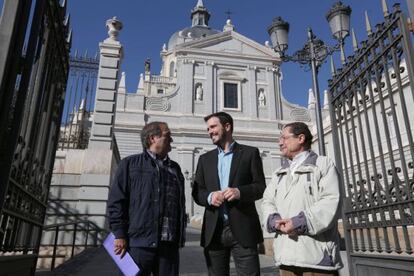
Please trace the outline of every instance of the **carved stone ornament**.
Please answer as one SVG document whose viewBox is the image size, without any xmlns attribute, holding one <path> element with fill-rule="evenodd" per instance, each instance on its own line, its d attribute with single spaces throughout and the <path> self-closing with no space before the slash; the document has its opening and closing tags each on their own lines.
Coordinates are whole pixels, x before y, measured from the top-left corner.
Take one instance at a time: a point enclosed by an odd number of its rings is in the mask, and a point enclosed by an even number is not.
<svg viewBox="0 0 414 276">
<path fill-rule="evenodd" d="M 265 107 L 266 105 L 266 97 L 263 89 L 260 89 L 258 95 L 258 102 L 260 107 Z"/>
<path fill-rule="evenodd" d="M 146 105 L 148 110 L 159 111 L 161 111 L 166 112 L 170 110 L 171 105 L 167 98 L 163 97 L 164 98 L 153 97 L 149 97 L 147 98 L 146 99 Z"/>
<path fill-rule="evenodd" d="M 109 19 L 106 21 L 106 25 L 108 29 L 108 34 L 110 38 L 116 41 L 118 41 L 118 39 L 119 31 L 122 30 L 123 26 L 122 22 L 120 21 L 115 17 L 111 18 L 113 19 Z"/>
</svg>

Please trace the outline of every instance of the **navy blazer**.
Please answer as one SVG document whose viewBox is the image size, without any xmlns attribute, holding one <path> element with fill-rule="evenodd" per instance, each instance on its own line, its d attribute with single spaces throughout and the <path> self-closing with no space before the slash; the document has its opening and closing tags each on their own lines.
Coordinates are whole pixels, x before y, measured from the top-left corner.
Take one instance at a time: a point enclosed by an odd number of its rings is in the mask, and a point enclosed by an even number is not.
<svg viewBox="0 0 414 276">
<path fill-rule="evenodd" d="M 261 157 L 257 148 L 235 143 L 233 149 L 233 156 L 231 164 L 229 180 L 229 187 L 240 189 L 240 199 L 227 203 L 229 219 L 229 223 L 234 237 L 241 245 L 248 247 L 252 247 L 263 241 L 263 236 L 259 218 L 255 205 L 255 201 L 262 198 L 264 191 L 266 187 Z M 201 246 L 206 247 L 211 243 L 219 218 L 219 208 L 209 205 L 207 199 L 209 194 L 220 189 L 219 177 L 217 168 L 218 160 L 218 150 L 215 149 L 200 156 L 197 166 L 196 174 L 193 186 L 192 195 L 196 203 L 205 207 L 201 238 Z"/>
</svg>

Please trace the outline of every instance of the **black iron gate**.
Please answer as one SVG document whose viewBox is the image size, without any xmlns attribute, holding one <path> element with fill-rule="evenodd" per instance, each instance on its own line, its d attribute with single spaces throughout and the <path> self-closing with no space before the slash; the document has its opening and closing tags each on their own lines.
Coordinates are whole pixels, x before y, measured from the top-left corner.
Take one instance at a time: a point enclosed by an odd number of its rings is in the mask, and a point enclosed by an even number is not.
<svg viewBox="0 0 414 276">
<path fill-rule="evenodd" d="M 414 275 L 413 243 L 414 239 L 414 176 L 413 172 L 414 148 L 413 136 L 414 116 L 414 73 L 413 62 L 414 54 L 411 43 L 411 36 L 407 27 L 407 19 L 400 10 L 399 6 L 395 5 L 392 14 L 385 13 L 385 21 L 372 30 L 368 21 L 367 25 L 368 39 L 362 42 L 359 47 L 354 43 L 355 53 L 342 68 L 335 73 L 329 85 L 330 93 L 330 107 L 336 163 L 342 175 L 344 199 L 343 212 L 343 220 L 348 257 L 351 275 Z"/>
<path fill-rule="evenodd" d="M 66 11 L 66 1 L 50 0 L 4 0 L 0 26 L 0 195 L 0 275 L 28 275 L 34 273 L 39 244 L 46 208 L 49 187 L 62 114 L 69 63 L 69 53 L 71 38 L 69 30 L 69 17 L 65 17 Z"/>
<path fill-rule="evenodd" d="M 70 69 L 66 93 L 65 101 L 59 138 L 58 149 L 62 150 L 71 149 L 84 149 L 88 147 L 88 145 L 90 134 L 96 89 L 96 84 L 99 66 L 99 60 L 96 53 L 94 58 L 88 57 L 86 52 L 84 56 L 78 56 L 75 51 L 75 55 L 70 57 Z"/>
</svg>

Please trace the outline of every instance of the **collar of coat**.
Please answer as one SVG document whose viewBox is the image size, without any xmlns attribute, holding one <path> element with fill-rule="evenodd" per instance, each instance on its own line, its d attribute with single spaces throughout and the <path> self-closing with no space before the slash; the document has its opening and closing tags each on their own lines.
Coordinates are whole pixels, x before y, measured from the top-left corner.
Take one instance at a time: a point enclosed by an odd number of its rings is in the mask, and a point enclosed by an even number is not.
<svg viewBox="0 0 414 276">
<path fill-rule="evenodd" d="M 309 153 L 308 157 L 304 160 L 302 164 L 298 166 L 295 172 L 296 173 L 304 173 L 311 172 L 316 165 L 316 163 L 318 156 L 315 152 L 311 151 L 309 151 Z M 289 169 L 290 165 L 287 159 L 285 158 L 283 159 L 282 160 L 282 164 L 280 168 L 275 172 L 278 175 L 286 174 Z"/>
</svg>

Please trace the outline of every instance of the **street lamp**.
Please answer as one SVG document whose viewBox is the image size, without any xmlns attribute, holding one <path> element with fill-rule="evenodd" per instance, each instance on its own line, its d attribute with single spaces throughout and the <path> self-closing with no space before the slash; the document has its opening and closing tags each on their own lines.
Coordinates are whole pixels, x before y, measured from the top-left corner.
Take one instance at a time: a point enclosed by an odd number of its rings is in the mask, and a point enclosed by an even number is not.
<svg viewBox="0 0 414 276">
<path fill-rule="evenodd" d="M 328 46 L 314 35 L 311 28 L 308 28 L 308 40 L 302 49 L 297 51 L 291 56 L 284 53 L 288 48 L 288 41 L 289 23 L 285 21 L 280 17 L 274 18 L 272 24 L 268 28 L 268 32 L 274 49 L 279 55 L 282 61 L 290 61 L 297 62 L 303 65 L 308 65 L 312 71 L 313 90 L 315 93 L 315 105 L 316 121 L 319 144 L 319 155 L 325 155 L 325 150 L 321 112 L 318 78 L 317 77 L 319 68 L 328 56 L 332 55 L 336 51 L 340 50 L 342 63 L 345 63 L 344 44 L 344 40 L 349 34 L 349 26 L 351 10 L 350 6 L 345 6 L 340 2 L 336 2 L 326 15 L 333 37 L 339 42 L 334 46 Z"/>
</svg>

